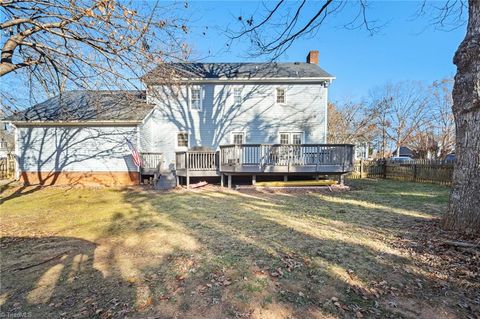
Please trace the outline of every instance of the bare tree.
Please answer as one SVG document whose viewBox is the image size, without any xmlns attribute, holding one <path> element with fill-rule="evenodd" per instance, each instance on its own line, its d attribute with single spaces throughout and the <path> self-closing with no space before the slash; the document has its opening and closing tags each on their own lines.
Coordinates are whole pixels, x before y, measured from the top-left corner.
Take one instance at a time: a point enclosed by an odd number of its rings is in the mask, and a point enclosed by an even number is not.
<svg viewBox="0 0 480 319">
<path fill-rule="evenodd" d="M 431 87 L 431 124 L 434 137 L 438 146 L 437 155 L 439 158 L 443 158 L 455 149 L 455 122 L 452 110 L 453 103 L 452 94 L 453 79 L 442 79 L 442 80 L 434 82 Z"/>
<path fill-rule="evenodd" d="M 357 103 L 349 102 L 339 106 L 332 103 L 328 103 L 328 118 L 327 123 L 328 127 L 327 131 L 328 131 L 327 141 L 330 143 L 357 143 L 370 142 L 376 133 L 376 126 L 373 121 L 374 119 L 371 112 L 370 113 L 365 103 Z"/>
<path fill-rule="evenodd" d="M 55 1 L 37 0 L 5 0 L 0 3 L 2 15 L 0 26 L 3 35 L 0 43 L 1 49 L 0 74 L 2 81 L 17 79 L 22 76 L 22 82 L 29 85 L 32 93 L 38 87 L 50 95 L 57 94 L 66 88 L 98 88 L 139 87 L 139 77 L 157 63 L 184 58 L 188 55 L 188 47 L 183 40 L 188 28 L 184 20 L 171 16 L 171 4 L 134 1 L 99 0 L 95 1 L 81 0 L 59 0 Z M 2 103 L 4 107 L 15 105 L 8 101 L 13 98 L 6 90 L 2 90 Z"/>
<path fill-rule="evenodd" d="M 419 82 L 401 82 L 394 84 L 387 84 L 382 87 L 375 89 L 373 93 L 373 101 L 371 109 L 376 125 L 382 133 L 382 153 L 385 153 L 385 146 L 388 141 L 392 141 L 396 151 L 396 156 L 399 156 L 400 146 L 405 146 L 412 137 L 414 133 L 423 130 L 426 120 L 428 101 L 423 88 Z"/>
<path fill-rule="evenodd" d="M 457 67 L 457 71 L 453 93 L 453 109 L 456 126 L 456 160 L 453 178 L 453 188 L 450 200 L 449 212 L 446 216 L 444 226 L 464 232 L 477 232 L 480 227 L 480 180 L 480 115 L 480 32 L 480 0 L 446 0 L 441 2 L 430 3 L 423 0 L 419 9 L 419 15 L 428 13 L 433 16 L 431 23 L 440 28 L 449 29 L 456 27 L 464 22 L 464 15 L 468 14 L 467 34 L 455 54 L 454 61 Z M 266 7 L 266 11 L 248 18 L 238 17 L 242 24 L 242 28 L 236 35 L 233 40 L 246 36 L 250 38 L 253 48 L 249 51 L 255 54 L 267 54 L 277 57 L 287 49 L 293 42 L 302 37 L 316 35 L 323 22 L 341 11 L 343 3 L 329 0 L 310 2 L 303 1 L 295 4 L 295 8 L 286 1 L 279 1 L 271 7 Z M 371 19 L 367 19 L 368 5 L 367 0 L 358 0 L 350 3 L 358 7 L 358 14 L 350 23 L 349 27 L 365 27 L 370 33 L 376 29 L 372 26 Z"/>
</svg>

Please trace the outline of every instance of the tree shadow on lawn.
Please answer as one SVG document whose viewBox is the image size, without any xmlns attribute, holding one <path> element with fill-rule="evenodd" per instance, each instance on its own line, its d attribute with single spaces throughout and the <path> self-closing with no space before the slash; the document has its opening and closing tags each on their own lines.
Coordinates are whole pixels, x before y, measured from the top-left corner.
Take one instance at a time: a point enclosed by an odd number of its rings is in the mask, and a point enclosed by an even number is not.
<svg viewBox="0 0 480 319">
<path fill-rule="evenodd" d="M 94 242 L 68 237 L 51 237 L 37 238 L 7 237 L 1 239 L 2 257 L 2 284 L 0 298 L 2 313 L 30 312 L 36 318 L 78 317 L 83 318 L 122 318 L 126 317 L 193 318 L 345 318 L 359 316 L 379 318 L 397 317 L 418 318 L 467 317 L 476 309 L 454 307 L 461 299 L 459 287 L 418 268 L 410 257 L 382 242 L 382 236 L 396 231 L 392 224 L 383 233 L 381 222 L 371 227 L 344 215 L 357 213 L 358 207 L 352 203 L 327 202 L 316 194 L 298 196 L 286 195 L 243 194 L 236 192 L 176 192 L 161 194 L 145 191 L 119 190 L 124 201 L 130 205 L 130 211 L 120 211 L 112 215 L 101 236 Z M 381 214 L 398 217 L 398 213 L 379 209 L 373 212 L 372 221 Z M 404 222 L 416 218 L 407 214 L 400 216 Z"/>
<path fill-rule="evenodd" d="M 304 317 L 327 316 L 335 317 L 354 316 L 359 312 L 368 317 L 434 317 L 439 318 L 467 314 L 469 310 L 454 308 L 460 298 L 459 287 L 452 287 L 444 281 L 417 267 L 408 256 L 382 242 L 382 234 L 369 238 L 371 233 L 380 230 L 381 224 L 371 228 L 361 224 L 317 218 L 314 205 L 304 216 L 295 211 L 295 205 L 287 204 L 282 199 L 273 203 L 238 193 L 199 192 L 195 193 L 176 193 L 153 196 L 144 193 L 124 192 L 124 200 L 137 209 L 133 219 L 141 220 L 154 212 L 161 218 L 172 222 L 198 241 L 199 248 L 192 251 L 175 251 L 164 263 L 142 270 L 148 273 L 157 273 L 162 280 L 150 282 L 149 289 L 155 297 L 148 313 L 167 313 L 164 309 L 170 309 L 172 315 L 180 311 L 183 317 L 205 316 L 214 318 L 250 316 L 257 317 Z M 328 203 L 333 210 L 348 209 L 354 205 L 342 203 Z M 398 217 L 396 212 L 384 210 L 383 214 Z M 402 220 L 416 218 L 409 215 L 401 215 Z M 357 235 L 349 234 L 350 229 L 358 231 Z M 393 226 L 384 233 L 394 230 Z M 164 226 L 154 225 L 160 229 Z M 303 201 L 304 197 L 295 200 Z"/>
<path fill-rule="evenodd" d="M 112 313 L 127 315 L 130 311 L 130 300 L 134 299 L 134 290 L 120 278 L 115 276 L 105 278 L 100 271 L 96 270 L 93 266 L 97 245 L 89 241 L 70 237 L 1 237 L 0 244 L 2 255 L 2 268 L 0 298 L 0 307 L 2 316 L 11 317 L 52 318 L 93 318 Z"/>
</svg>

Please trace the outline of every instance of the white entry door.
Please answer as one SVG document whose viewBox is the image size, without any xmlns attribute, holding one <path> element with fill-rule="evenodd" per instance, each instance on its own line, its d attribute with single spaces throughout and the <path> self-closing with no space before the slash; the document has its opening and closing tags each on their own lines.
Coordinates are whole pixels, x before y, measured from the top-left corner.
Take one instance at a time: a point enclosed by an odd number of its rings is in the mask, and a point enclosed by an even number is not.
<svg viewBox="0 0 480 319">
<path fill-rule="evenodd" d="M 300 144 L 302 144 L 302 132 L 280 132 L 279 137 L 281 144 L 286 146 L 282 146 L 279 153 L 280 157 L 280 161 L 284 164 L 294 164 L 298 163 L 301 159 L 301 149 Z"/>
</svg>

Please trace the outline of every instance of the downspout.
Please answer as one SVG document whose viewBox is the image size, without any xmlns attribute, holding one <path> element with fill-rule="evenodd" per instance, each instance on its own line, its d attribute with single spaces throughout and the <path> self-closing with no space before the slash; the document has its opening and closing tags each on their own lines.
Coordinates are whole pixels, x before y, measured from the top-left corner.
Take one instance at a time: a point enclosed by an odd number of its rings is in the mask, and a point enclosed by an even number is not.
<svg viewBox="0 0 480 319">
<path fill-rule="evenodd" d="M 10 123 L 14 128 L 14 150 L 15 170 L 15 180 L 17 180 L 17 182 L 20 178 L 19 159 L 19 151 L 18 134 L 18 130 L 17 126 L 16 126 L 11 123 Z"/>
<path fill-rule="evenodd" d="M 324 87 L 325 94 L 324 113 L 325 114 L 324 119 L 324 138 L 323 143 L 326 144 L 327 144 L 328 126 L 328 86 L 327 82 L 325 82 Z"/>
<path fill-rule="evenodd" d="M 140 152 L 140 157 L 143 155 L 141 155 L 142 153 L 140 141 L 140 131 L 139 126 L 141 125 L 137 125 L 135 128 L 136 132 L 137 142 L 137 147 L 139 154 Z M 137 167 L 137 171 L 139 175 L 139 180 L 141 183 L 141 167 Z"/>
</svg>

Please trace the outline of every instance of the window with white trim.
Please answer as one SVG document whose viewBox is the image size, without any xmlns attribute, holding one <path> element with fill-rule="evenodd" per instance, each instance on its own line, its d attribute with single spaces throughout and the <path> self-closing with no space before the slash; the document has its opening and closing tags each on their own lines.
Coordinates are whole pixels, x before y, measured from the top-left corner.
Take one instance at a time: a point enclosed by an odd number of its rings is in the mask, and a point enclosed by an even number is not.
<svg viewBox="0 0 480 319">
<path fill-rule="evenodd" d="M 291 144 L 298 145 L 302 143 L 302 132 L 280 132 L 279 135 L 279 140 L 280 144 Z"/>
<path fill-rule="evenodd" d="M 234 88 L 234 92 L 233 96 L 234 100 L 234 105 L 241 105 L 242 101 L 243 103 L 242 94 L 242 89 L 240 88 Z"/>
<path fill-rule="evenodd" d="M 292 133 L 292 142 L 290 143 L 297 145 L 301 144 L 302 136 L 302 134 L 300 133 Z"/>
<path fill-rule="evenodd" d="M 282 104 L 286 103 L 286 90 L 283 88 L 277 88 L 276 91 L 276 103 Z"/>
<path fill-rule="evenodd" d="M 188 133 L 186 132 L 180 132 L 178 133 L 177 134 L 177 146 L 180 147 L 188 147 Z"/>
<path fill-rule="evenodd" d="M 237 145 L 242 144 L 244 144 L 244 133 L 242 132 L 233 132 L 232 135 L 232 143 Z"/>
<path fill-rule="evenodd" d="M 201 110 L 202 107 L 201 102 L 201 89 L 199 88 L 192 88 L 191 90 L 190 103 L 191 109 L 196 110 Z"/>
<path fill-rule="evenodd" d="M 289 134 L 287 133 L 280 133 L 280 144 L 289 144 Z"/>
</svg>

